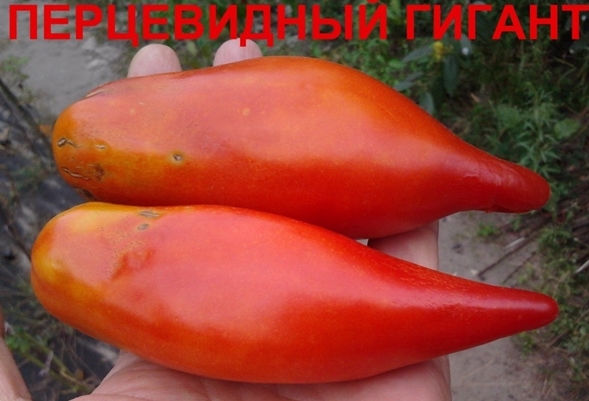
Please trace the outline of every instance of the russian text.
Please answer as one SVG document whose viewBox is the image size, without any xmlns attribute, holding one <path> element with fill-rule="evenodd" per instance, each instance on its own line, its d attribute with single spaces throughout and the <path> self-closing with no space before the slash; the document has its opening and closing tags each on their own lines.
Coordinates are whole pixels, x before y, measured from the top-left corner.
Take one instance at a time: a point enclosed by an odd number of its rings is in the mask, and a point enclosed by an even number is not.
<svg viewBox="0 0 589 401">
<path fill-rule="evenodd" d="M 37 24 L 42 17 L 43 39 L 50 40 L 58 40 L 83 39 L 87 29 L 98 27 L 105 22 L 107 38 L 111 40 L 128 40 L 134 46 L 138 46 L 141 40 L 194 40 L 204 37 L 208 28 L 208 39 L 217 40 L 226 29 L 232 39 L 240 38 L 240 42 L 243 46 L 248 39 L 266 41 L 269 46 L 273 46 L 276 39 L 286 39 L 286 30 L 290 27 L 296 30 L 295 35 L 298 39 L 306 39 L 310 28 L 311 38 L 317 40 L 335 40 L 342 36 L 347 40 L 355 38 L 366 39 L 376 33 L 380 39 L 387 39 L 387 10 L 385 5 L 379 4 L 377 0 L 368 0 L 368 4 L 361 5 L 356 8 L 350 5 L 343 5 L 344 21 L 323 16 L 319 5 L 297 5 L 296 9 L 292 9 L 282 4 L 275 6 L 260 4 L 246 4 L 245 9 L 245 17 L 243 21 L 238 20 L 238 6 L 234 4 L 223 8 L 211 4 L 207 8 L 191 4 L 179 4 L 171 6 L 167 4 L 130 4 L 121 11 L 116 9 L 114 5 L 109 5 L 104 8 L 90 4 L 79 4 L 72 6 L 68 4 L 13 4 L 9 6 L 9 40 L 15 40 L 25 35 L 28 39 L 38 39 Z M 19 24 L 28 24 L 28 35 L 19 30 Z M 204 18 L 207 11 L 209 18 Z M 166 17 L 171 15 L 173 21 Z"/>
<path fill-rule="evenodd" d="M 341 19 L 323 15 L 320 5 L 299 4 L 292 8 L 283 4 L 272 6 L 268 4 L 246 4 L 243 11 L 234 4 L 222 7 L 213 4 L 206 7 L 190 4 L 130 4 L 118 11 L 113 4 L 103 8 L 90 4 L 9 4 L 9 39 L 14 40 L 24 36 L 29 39 L 59 40 L 84 39 L 87 29 L 105 26 L 108 39 L 129 41 L 133 46 L 138 46 L 141 41 L 194 40 L 207 36 L 213 41 L 227 32 L 230 39 L 239 38 L 242 46 L 249 39 L 263 41 L 272 47 L 276 40 L 284 40 L 288 34 L 304 41 L 309 36 L 315 40 L 357 39 L 364 40 L 374 37 L 387 40 L 387 6 L 376 0 L 369 0 L 364 4 L 356 6 L 348 4 L 342 6 Z M 410 4 L 406 6 L 406 39 L 413 40 L 416 35 L 416 18 L 430 18 L 433 40 L 439 40 L 448 35 L 456 39 L 466 38 L 476 40 L 478 15 L 495 11 L 497 16 L 491 39 L 500 39 L 505 35 L 514 35 L 519 39 L 537 39 L 541 30 L 547 32 L 549 39 L 558 39 L 560 18 L 566 17 L 569 22 L 571 39 L 578 40 L 580 36 L 582 13 L 589 13 L 589 4 L 568 4 L 543 6 L 541 14 L 539 5 L 531 4 L 527 8 L 529 23 L 524 27 L 514 5 L 508 4 L 499 9 L 490 4 L 455 4 L 444 10 L 440 4 Z M 43 29 L 39 32 L 37 28 L 41 17 Z"/>
<path fill-rule="evenodd" d="M 546 26 L 549 30 L 549 39 L 558 39 L 559 13 L 565 13 L 571 20 L 571 36 L 574 41 L 580 38 L 580 28 L 581 12 L 589 12 L 589 4 L 548 5 L 549 16 L 540 18 L 538 5 L 530 5 L 528 10 L 529 22 L 529 27 L 523 26 L 514 6 L 508 3 L 499 10 L 499 16 L 491 39 L 499 40 L 504 34 L 514 34 L 519 40 L 532 39 L 538 39 L 539 26 Z M 476 29 L 477 13 L 487 13 L 493 11 L 493 6 L 489 4 L 471 4 L 464 6 L 460 4 L 455 4 L 450 8 L 445 17 L 442 16 L 442 6 L 438 4 L 434 5 L 424 4 L 407 5 L 406 12 L 407 16 L 406 35 L 407 39 L 415 39 L 415 19 L 418 14 L 430 13 L 434 39 L 439 40 L 451 30 L 451 36 L 459 41 L 463 36 L 464 19 L 466 14 L 467 39 L 476 40 Z M 526 27 L 528 30 L 528 35 L 524 32 Z"/>
</svg>

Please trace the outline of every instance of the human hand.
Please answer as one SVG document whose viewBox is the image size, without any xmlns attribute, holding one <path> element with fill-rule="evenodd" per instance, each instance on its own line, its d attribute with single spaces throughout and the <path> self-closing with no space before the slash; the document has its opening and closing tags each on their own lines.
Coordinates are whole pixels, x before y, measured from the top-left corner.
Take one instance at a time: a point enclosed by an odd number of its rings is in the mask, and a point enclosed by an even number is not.
<svg viewBox="0 0 589 401">
<path fill-rule="evenodd" d="M 146 361 L 127 352 L 121 352 L 115 366 L 93 393 L 76 399 L 78 401 L 156 401 L 181 400 L 201 401 L 262 400 L 269 401 L 276 400 L 325 401 L 332 400 L 367 401 L 392 400 L 415 401 L 447 401 L 451 399 L 448 359 L 444 357 L 420 363 L 365 379 L 338 383 L 293 385 L 261 384 L 240 383 L 200 377 L 168 369 Z M 413 231 L 370 241 L 368 245 L 382 252 L 432 268 L 438 269 L 438 250 L 437 246 L 438 230 L 437 222 Z M 162 45 L 150 45 L 139 51 L 130 66 L 128 76 L 137 76 L 176 71 L 181 69 L 177 56 L 171 49 Z M 0 400 L 17 401 L 31 400 L 27 390 L 4 342 L 0 340 Z M 248 42 L 245 48 L 239 46 L 239 41 L 228 41 L 219 49 L 215 57 L 214 65 L 261 56 L 261 50 L 252 42 Z"/>
</svg>

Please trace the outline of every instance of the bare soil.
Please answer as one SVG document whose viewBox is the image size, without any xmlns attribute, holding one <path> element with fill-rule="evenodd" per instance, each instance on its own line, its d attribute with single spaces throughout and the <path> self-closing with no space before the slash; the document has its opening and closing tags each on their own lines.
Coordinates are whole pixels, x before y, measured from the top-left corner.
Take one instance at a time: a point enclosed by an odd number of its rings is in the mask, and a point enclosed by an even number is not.
<svg viewBox="0 0 589 401">
<path fill-rule="evenodd" d="M 538 400 L 555 401 L 561 399 L 554 378 L 541 354 L 537 353 L 526 355 L 512 338 L 504 338 L 488 344 L 451 355 L 452 392 L 454 401 Z M 500 233 L 487 241 L 479 235 L 483 227 L 505 227 L 513 216 L 475 212 L 468 212 L 450 216 L 442 220 L 440 226 L 440 250 L 441 270 L 459 276 L 492 284 L 517 286 L 517 279 L 522 273 L 522 263 L 527 261 L 534 263 L 533 253 L 537 245 L 531 242 L 511 255 L 510 251 L 525 239 L 512 234 Z M 502 259 L 504 255 L 510 255 L 480 277 L 479 272 Z"/>
</svg>

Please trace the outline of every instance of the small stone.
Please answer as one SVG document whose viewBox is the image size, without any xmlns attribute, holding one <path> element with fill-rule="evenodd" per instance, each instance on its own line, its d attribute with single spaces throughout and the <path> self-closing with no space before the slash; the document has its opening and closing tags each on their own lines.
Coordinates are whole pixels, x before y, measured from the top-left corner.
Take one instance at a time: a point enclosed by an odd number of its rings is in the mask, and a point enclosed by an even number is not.
<svg viewBox="0 0 589 401">
<path fill-rule="evenodd" d="M 16 258 L 16 254 L 15 254 L 13 249 L 9 246 L 5 246 L 3 247 L 2 248 L 1 253 L 4 260 L 11 261 L 15 259 Z"/>
<path fill-rule="evenodd" d="M 460 243 L 456 243 L 452 246 L 452 250 L 459 254 L 462 254 L 464 250 L 463 245 Z"/>
</svg>

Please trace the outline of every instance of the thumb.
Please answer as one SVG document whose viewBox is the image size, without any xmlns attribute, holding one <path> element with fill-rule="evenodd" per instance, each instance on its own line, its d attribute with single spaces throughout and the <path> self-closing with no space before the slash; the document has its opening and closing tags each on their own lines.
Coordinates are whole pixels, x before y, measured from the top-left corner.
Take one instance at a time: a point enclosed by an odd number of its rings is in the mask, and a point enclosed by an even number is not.
<svg viewBox="0 0 589 401">
<path fill-rule="evenodd" d="M 4 340 L 4 320 L 1 308 L 0 311 L 0 335 L 3 339 L 0 339 L 0 400 L 7 401 L 30 401 L 31 397 L 27 389 L 23 379 L 16 365 L 11 353 Z"/>
<path fill-rule="evenodd" d="M 177 55 L 173 49 L 163 44 L 149 44 L 138 51 L 131 61 L 128 72 L 128 77 L 133 77 L 172 72 L 177 72 L 181 71 L 181 65 Z"/>
<path fill-rule="evenodd" d="M 230 63 L 255 58 L 262 57 L 262 51 L 256 43 L 248 39 L 245 43 L 245 46 L 241 46 L 240 39 L 233 39 L 225 42 L 221 45 L 215 54 L 213 64 L 214 66 Z"/>
</svg>

